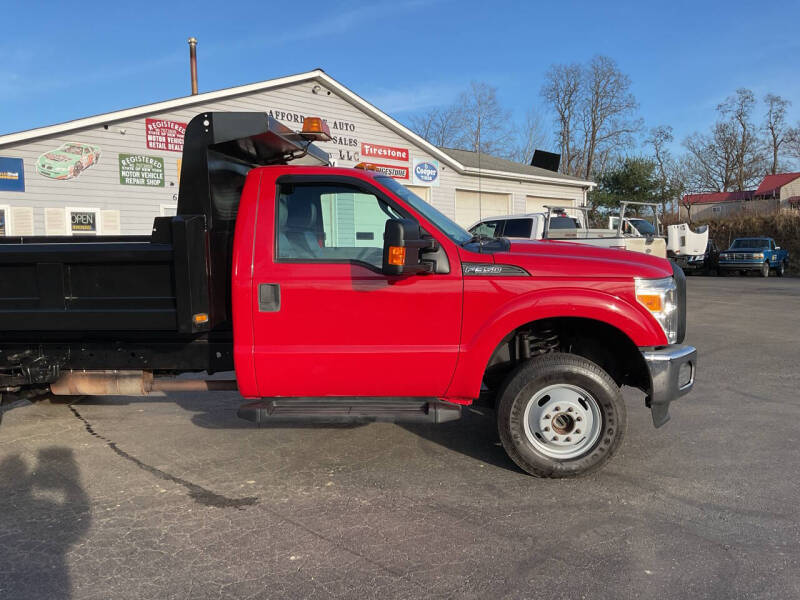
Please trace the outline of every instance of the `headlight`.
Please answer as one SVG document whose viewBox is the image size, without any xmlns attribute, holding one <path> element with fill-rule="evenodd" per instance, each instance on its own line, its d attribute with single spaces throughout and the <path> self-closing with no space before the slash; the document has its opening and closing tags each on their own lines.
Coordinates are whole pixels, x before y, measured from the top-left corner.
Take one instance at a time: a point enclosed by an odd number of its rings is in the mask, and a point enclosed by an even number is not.
<svg viewBox="0 0 800 600">
<path fill-rule="evenodd" d="M 661 326 L 670 344 L 676 343 L 678 334 L 678 310 L 676 294 L 676 286 L 673 276 L 661 279 L 635 279 L 635 292 L 637 300 L 651 312 Z"/>
<path fill-rule="evenodd" d="M 753 253 L 752 256 L 752 258 L 757 259 L 762 259 L 764 258 L 764 254 L 762 253 Z"/>
</svg>

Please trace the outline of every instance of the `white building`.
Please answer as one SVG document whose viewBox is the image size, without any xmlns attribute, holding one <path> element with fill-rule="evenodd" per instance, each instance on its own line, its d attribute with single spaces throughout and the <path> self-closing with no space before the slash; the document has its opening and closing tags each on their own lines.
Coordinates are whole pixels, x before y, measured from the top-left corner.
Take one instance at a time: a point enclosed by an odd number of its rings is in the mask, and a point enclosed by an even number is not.
<svg viewBox="0 0 800 600">
<path fill-rule="evenodd" d="M 31 130 L 0 136 L 0 235 L 150 234 L 154 216 L 173 214 L 176 209 L 184 127 L 198 113 L 208 111 L 264 111 L 291 128 L 299 129 L 306 114 L 325 118 L 334 139 L 321 145 L 337 166 L 352 166 L 362 161 L 374 163 L 465 227 L 484 216 L 538 211 L 545 204 L 583 204 L 593 183 L 539 168 L 471 152 L 437 148 L 318 69 L 306 73 L 132 108 Z"/>
</svg>

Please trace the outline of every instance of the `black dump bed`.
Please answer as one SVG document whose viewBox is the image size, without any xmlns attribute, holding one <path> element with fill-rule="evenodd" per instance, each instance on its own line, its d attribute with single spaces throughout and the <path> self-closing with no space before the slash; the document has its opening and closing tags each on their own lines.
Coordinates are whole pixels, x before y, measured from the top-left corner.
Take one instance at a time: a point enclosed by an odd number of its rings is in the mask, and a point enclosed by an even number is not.
<svg viewBox="0 0 800 600">
<path fill-rule="evenodd" d="M 152 237 L 129 236 L 0 238 L 0 332 L 30 332 L 30 338 L 42 339 L 39 332 L 150 331 L 193 333 L 200 330 L 193 324 L 193 315 L 208 312 L 207 282 L 205 275 L 205 222 L 202 216 L 157 219 L 156 231 Z"/>
<path fill-rule="evenodd" d="M 306 163 L 327 164 L 328 156 L 309 141 L 263 113 L 204 113 L 191 120 L 186 130 L 177 217 L 156 217 L 151 236 L 56 237 L 0 238 L 0 387 L 49 381 L 60 369 L 139 369 L 176 371 L 199 370 L 227 370 L 233 368 L 230 298 L 231 251 L 238 201 L 248 171 L 258 165 L 283 164 L 296 159 Z"/>
</svg>

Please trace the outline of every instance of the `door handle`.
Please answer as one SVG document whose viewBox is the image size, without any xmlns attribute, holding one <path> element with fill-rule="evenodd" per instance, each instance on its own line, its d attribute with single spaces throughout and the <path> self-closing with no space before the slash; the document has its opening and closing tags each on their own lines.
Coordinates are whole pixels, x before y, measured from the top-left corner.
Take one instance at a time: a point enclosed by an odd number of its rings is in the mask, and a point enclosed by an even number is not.
<svg viewBox="0 0 800 600">
<path fill-rule="evenodd" d="M 280 294 L 280 284 L 260 283 L 258 290 L 258 296 L 259 312 L 276 312 L 280 310 L 281 299 Z"/>
</svg>

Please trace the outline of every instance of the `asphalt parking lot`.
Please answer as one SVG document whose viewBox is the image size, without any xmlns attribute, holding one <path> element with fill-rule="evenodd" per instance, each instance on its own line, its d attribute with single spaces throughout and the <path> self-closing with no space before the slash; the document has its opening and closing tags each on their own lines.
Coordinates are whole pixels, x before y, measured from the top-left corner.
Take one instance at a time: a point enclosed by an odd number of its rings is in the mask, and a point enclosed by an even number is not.
<svg viewBox="0 0 800 600">
<path fill-rule="evenodd" d="M 347 598 L 442 597 L 477 598 L 800 598 L 800 373 L 796 367 L 800 324 L 800 279 L 694 278 L 689 278 L 689 341 L 700 350 L 700 376 L 693 394 L 672 407 L 672 422 L 654 431 L 640 392 L 626 391 L 630 424 L 621 452 L 602 472 L 574 481 L 544 481 L 526 476 L 503 454 L 489 416 L 470 412 L 460 421 L 437 426 L 374 424 L 362 426 L 258 428 L 235 417 L 239 401 L 234 394 L 91 399 L 72 406 L 51 402 L 17 405 L 8 410 L 0 430 L 0 598 Z"/>
</svg>

